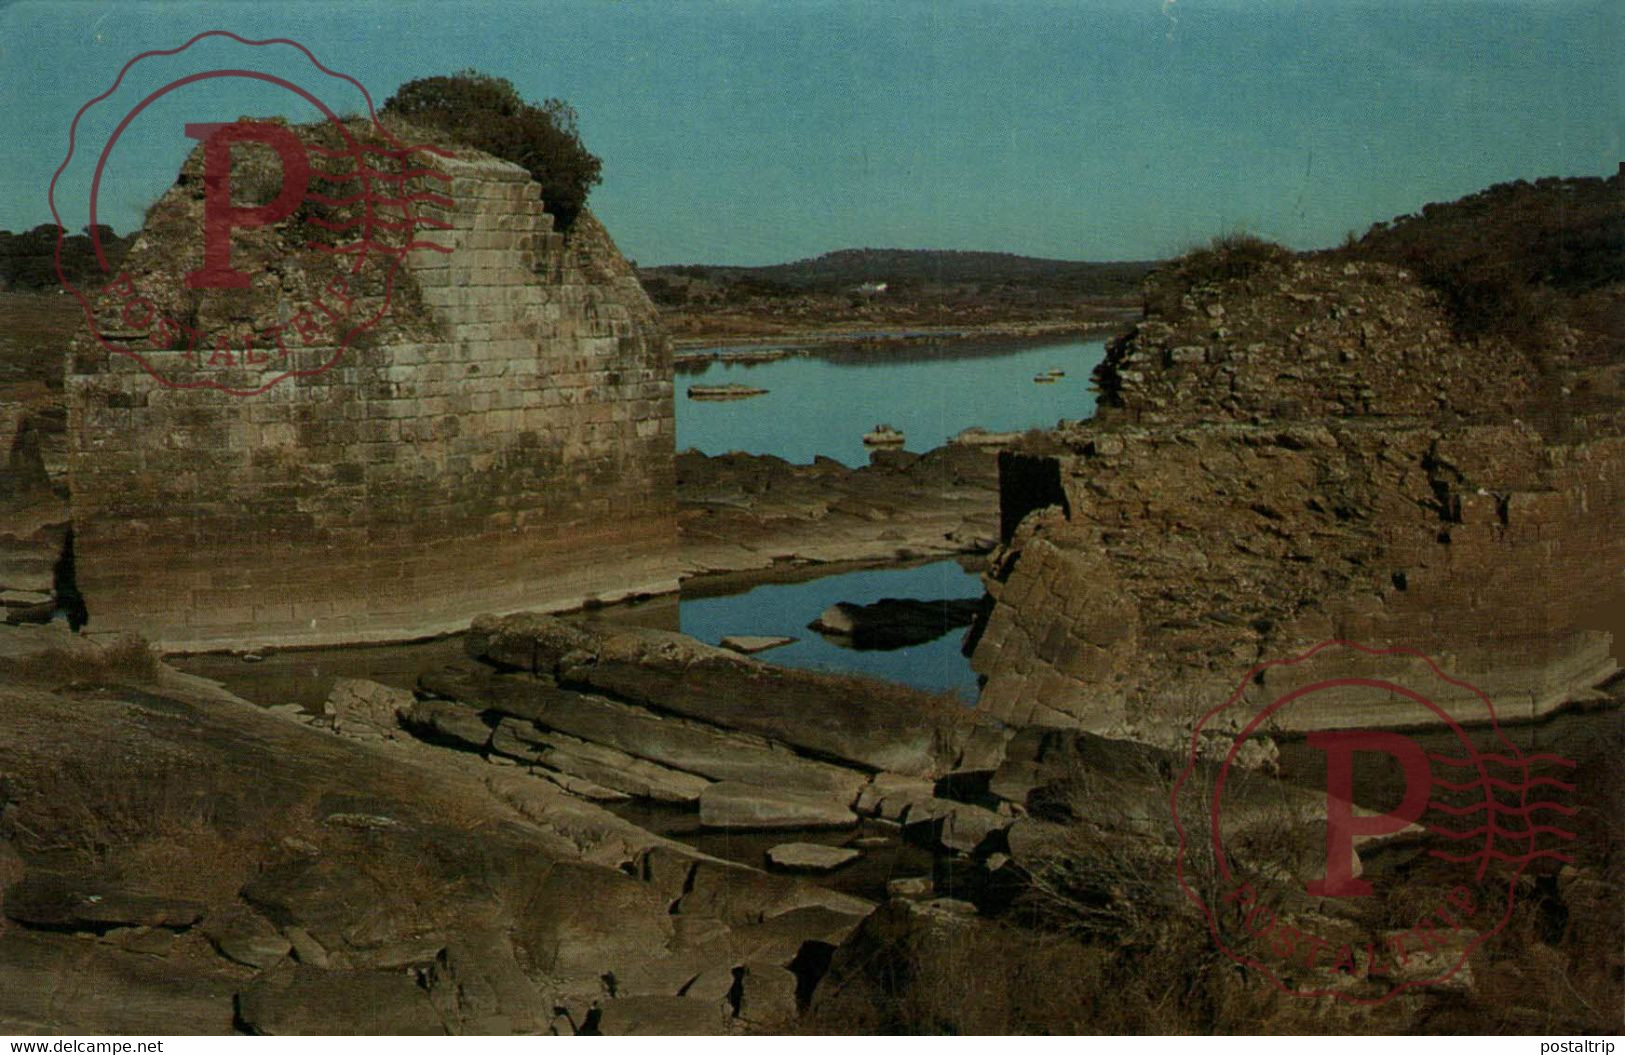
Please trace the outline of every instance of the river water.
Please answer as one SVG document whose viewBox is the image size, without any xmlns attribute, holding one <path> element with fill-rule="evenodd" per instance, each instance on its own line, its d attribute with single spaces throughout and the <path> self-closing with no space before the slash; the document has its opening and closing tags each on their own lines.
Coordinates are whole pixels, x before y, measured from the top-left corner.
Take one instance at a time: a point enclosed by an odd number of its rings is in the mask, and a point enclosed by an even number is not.
<svg viewBox="0 0 1625 1055">
<path fill-rule="evenodd" d="M 905 431 L 909 450 L 922 451 L 938 446 L 968 426 L 1003 432 L 1053 426 L 1059 421 L 1091 418 L 1096 408 L 1089 375 L 1104 356 L 1104 340 L 1052 339 L 1024 343 L 960 341 L 901 347 L 890 345 L 829 350 L 757 364 L 710 362 L 696 372 L 679 373 L 676 386 L 677 449 L 694 448 L 711 455 L 736 451 L 775 455 L 803 464 L 822 454 L 854 467 L 868 463 L 862 436 L 882 422 Z M 688 399 L 689 386 L 740 383 L 769 390 L 766 395 L 725 402 Z M 1065 373 L 1051 383 L 1037 383 L 1033 378 L 1054 369 Z"/>
</svg>

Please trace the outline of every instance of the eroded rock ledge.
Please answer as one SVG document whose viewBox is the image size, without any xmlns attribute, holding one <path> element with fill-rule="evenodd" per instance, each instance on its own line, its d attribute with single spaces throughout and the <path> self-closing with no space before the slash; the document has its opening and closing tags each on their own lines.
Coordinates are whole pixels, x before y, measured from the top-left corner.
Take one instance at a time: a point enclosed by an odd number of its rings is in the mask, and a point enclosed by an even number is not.
<svg viewBox="0 0 1625 1055">
<path fill-rule="evenodd" d="M 711 457 L 692 450 L 676 455 L 680 555 L 685 575 L 760 570 L 779 564 L 820 564 L 853 561 L 881 561 L 985 552 L 995 544 L 997 532 L 997 470 L 994 450 L 953 443 L 922 454 L 901 451 L 875 452 L 869 465 L 855 469 L 823 457 L 808 465 L 796 465 L 774 456 L 735 453 Z"/>
</svg>

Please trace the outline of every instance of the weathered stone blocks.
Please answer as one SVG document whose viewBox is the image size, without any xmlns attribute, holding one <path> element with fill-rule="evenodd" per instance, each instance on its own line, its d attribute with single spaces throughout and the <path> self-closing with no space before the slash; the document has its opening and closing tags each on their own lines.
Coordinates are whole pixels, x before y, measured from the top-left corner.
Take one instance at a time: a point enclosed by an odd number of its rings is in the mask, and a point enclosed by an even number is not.
<svg viewBox="0 0 1625 1055">
<path fill-rule="evenodd" d="M 80 586 L 97 629 L 138 629 L 165 647 L 212 648 L 383 640 L 458 629 L 479 612 L 569 607 L 590 596 L 602 599 L 674 589 L 676 579 L 671 356 L 652 306 L 597 219 L 583 213 L 566 239 L 553 232 L 538 188 L 521 168 L 470 151 L 424 161 L 451 174 L 451 207 L 437 211 L 452 253 L 417 250 L 405 254 L 390 312 L 346 348 L 332 370 L 287 380 L 256 396 L 166 387 L 122 358 L 88 345 L 71 358 L 69 482 Z M 125 266 L 161 276 L 185 253 L 169 229 L 145 234 Z M 276 256 L 274 239 L 235 246 L 237 266 L 254 273 L 297 264 Z M 200 186 L 181 182 L 165 195 L 170 211 L 198 213 Z M 284 289 L 315 284 L 297 274 L 283 274 Z"/>
</svg>

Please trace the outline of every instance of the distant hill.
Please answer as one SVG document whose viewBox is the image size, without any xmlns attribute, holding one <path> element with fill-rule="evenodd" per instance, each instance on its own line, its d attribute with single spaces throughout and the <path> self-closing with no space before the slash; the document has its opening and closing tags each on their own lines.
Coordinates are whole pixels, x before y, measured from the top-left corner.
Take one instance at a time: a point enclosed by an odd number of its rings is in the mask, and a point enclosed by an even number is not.
<svg viewBox="0 0 1625 1055">
<path fill-rule="evenodd" d="M 903 288 L 1031 286 L 1074 295 L 1116 297 L 1135 295 L 1152 262 L 1087 262 L 1046 259 L 996 252 L 860 248 L 841 250 L 789 263 L 754 267 L 718 265 L 675 265 L 642 269 L 643 276 L 700 280 L 721 285 L 745 284 L 764 288 L 781 287 L 787 292 L 838 293 L 872 282 Z"/>
</svg>

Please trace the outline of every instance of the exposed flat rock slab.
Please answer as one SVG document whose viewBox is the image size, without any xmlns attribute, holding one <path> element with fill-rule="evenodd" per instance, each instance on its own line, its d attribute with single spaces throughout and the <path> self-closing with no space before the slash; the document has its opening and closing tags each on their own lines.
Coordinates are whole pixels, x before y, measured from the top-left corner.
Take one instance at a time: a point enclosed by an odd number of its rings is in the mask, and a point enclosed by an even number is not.
<svg viewBox="0 0 1625 1055">
<path fill-rule="evenodd" d="M 675 804 L 695 803 L 709 783 L 706 779 L 635 757 L 617 749 L 555 732 L 539 732 L 529 723 L 505 717 L 491 738 L 493 750 L 555 770 L 561 774 L 633 797 Z"/>
<path fill-rule="evenodd" d="M 74 930 L 101 930 L 119 926 L 186 928 L 197 922 L 203 914 L 203 906 L 197 902 L 120 889 L 99 878 L 48 872 L 32 871 L 5 894 L 4 913 L 7 918 L 33 927 Z"/>
<path fill-rule="evenodd" d="M 520 720 L 502 722 L 492 746 L 511 754 L 514 738 L 541 745 L 588 742 L 616 752 L 619 760 L 630 756 L 674 770 L 715 780 L 730 780 L 852 798 L 865 778 L 850 769 L 803 757 L 756 737 L 697 722 L 662 716 L 596 695 L 570 690 L 521 676 L 483 677 L 446 674 L 423 680 L 430 689 Z M 554 766 L 624 792 L 634 790 L 600 775 Z M 549 733 L 535 733 L 533 724 L 545 727 Z M 626 767 L 624 760 L 604 764 Z M 692 795 L 670 801 L 694 801 Z M 543 759 L 518 754 L 536 762 Z"/>
<path fill-rule="evenodd" d="M 735 829 L 800 829 L 853 826 L 858 818 L 845 803 L 830 798 L 731 782 L 720 782 L 709 787 L 700 795 L 700 820 L 703 827 Z"/>
<path fill-rule="evenodd" d="M 941 773 L 953 768 L 975 717 L 931 694 L 882 682 L 774 666 L 670 632 L 643 629 L 566 627 L 551 617 L 525 614 L 506 618 L 482 617 L 475 621 L 467 640 L 471 656 L 556 679 L 565 687 L 613 697 L 732 731 L 777 741 L 808 754 L 845 761 L 871 770 L 882 769 L 916 775 Z M 524 715 L 546 724 L 564 720 L 533 710 Z M 583 706 L 543 700 L 543 710 Z M 597 740 L 576 727 L 571 733 Z"/>
<path fill-rule="evenodd" d="M 861 850 L 811 843 L 799 842 L 782 844 L 769 849 L 766 855 L 768 862 L 776 868 L 792 871 L 821 872 L 831 871 L 862 856 Z"/>
<path fill-rule="evenodd" d="M 721 638 L 720 643 L 721 647 L 743 654 L 753 654 L 794 643 L 798 639 L 788 636 L 740 635 L 728 635 Z"/>
</svg>

